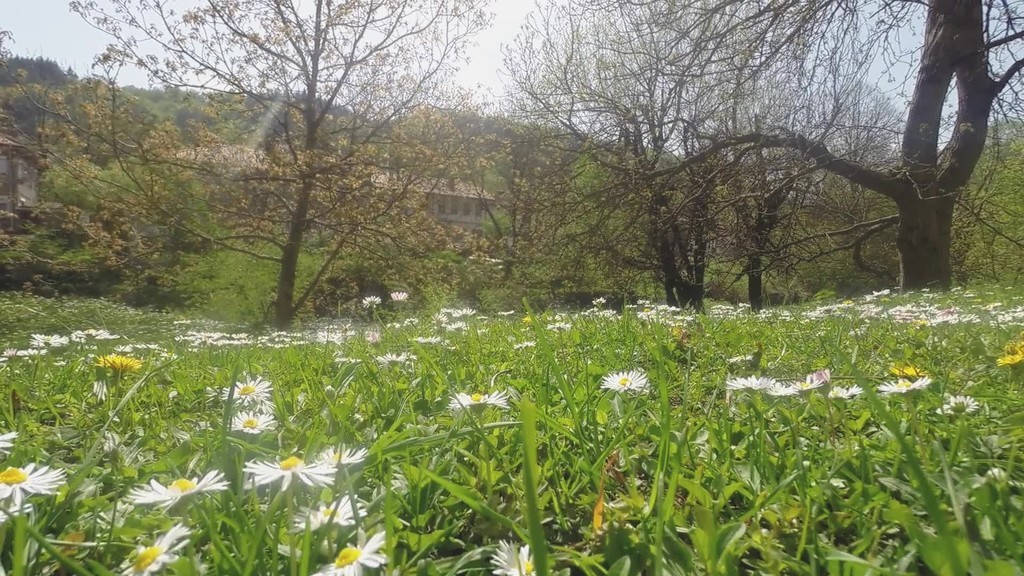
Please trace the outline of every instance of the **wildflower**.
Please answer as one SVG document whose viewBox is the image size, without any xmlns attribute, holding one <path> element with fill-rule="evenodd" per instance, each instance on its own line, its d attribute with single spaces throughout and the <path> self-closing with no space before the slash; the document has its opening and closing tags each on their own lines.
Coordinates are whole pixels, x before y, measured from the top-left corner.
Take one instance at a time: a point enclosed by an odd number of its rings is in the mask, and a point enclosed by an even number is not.
<svg viewBox="0 0 1024 576">
<path fill-rule="evenodd" d="M 1007 353 L 997 359 L 996 364 L 1001 367 L 1012 367 L 1024 364 L 1024 352 L 1017 352 L 1013 353 Z"/>
<path fill-rule="evenodd" d="M 326 525 L 349 526 L 355 524 L 356 516 L 361 517 L 365 514 L 351 498 L 343 498 L 335 502 L 308 509 L 303 513 L 297 515 L 294 519 L 295 528 L 301 532 L 307 528 L 312 531 Z"/>
<path fill-rule="evenodd" d="M 886 383 L 879 387 L 879 391 L 883 394 L 887 395 L 898 394 L 904 394 L 926 388 L 931 384 L 932 380 L 928 377 L 922 377 L 913 381 L 903 378 L 898 379 L 896 382 Z"/>
<path fill-rule="evenodd" d="M 343 355 L 339 353 L 335 355 L 333 360 L 335 364 L 341 365 L 350 364 L 357 364 L 361 362 L 360 359 L 348 357 Z"/>
<path fill-rule="evenodd" d="M 420 344 L 441 344 L 444 342 L 442 338 L 438 337 L 416 337 L 415 341 Z"/>
<path fill-rule="evenodd" d="M 191 531 L 181 524 L 176 524 L 166 533 L 155 541 L 153 545 L 148 547 L 140 546 L 135 550 L 134 560 L 126 561 L 122 574 L 126 576 L 144 576 L 157 573 L 167 564 L 174 562 L 177 558 L 177 552 L 187 544 Z"/>
<path fill-rule="evenodd" d="M 105 380 L 95 380 L 92 385 L 92 392 L 98 401 L 102 402 L 106 400 L 108 392 L 108 388 L 107 384 Z"/>
<path fill-rule="evenodd" d="M 379 532 L 364 543 L 354 546 L 348 546 L 341 550 L 333 563 L 323 567 L 317 574 L 327 576 L 360 576 L 365 568 L 378 568 L 386 564 L 386 557 L 378 552 L 385 545 L 385 536 L 384 532 Z M 360 540 L 366 537 L 360 533 Z"/>
<path fill-rule="evenodd" d="M 373 308 L 381 304 L 382 300 L 379 296 L 375 296 L 371 295 L 363 298 L 361 303 L 364 308 Z"/>
<path fill-rule="evenodd" d="M 0 500 L 10 500 L 16 508 L 20 506 L 27 494 L 41 494 L 46 495 L 55 494 L 65 479 L 65 472 L 61 470 L 53 470 L 46 466 L 38 467 L 34 464 L 30 464 L 23 468 L 8 467 L 0 473 Z"/>
<path fill-rule="evenodd" d="M 1004 469 L 1000 468 L 992 468 L 987 470 L 984 476 L 989 481 L 996 483 L 1003 483 L 1007 481 L 1009 477 L 1009 475 Z"/>
<path fill-rule="evenodd" d="M 31 514 L 33 510 L 31 504 L 25 503 L 20 506 L 17 506 L 9 508 L 5 507 L 4 503 L 0 502 L 0 527 L 9 519 L 16 516 L 22 516 Z"/>
<path fill-rule="evenodd" d="M 364 448 L 352 449 L 342 447 L 338 449 L 329 449 L 317 457 L 317 463 L 336 468 L 362 463 L 368 455 L 368 450 Z"/>
<path fill-rule="evenodd" d="M 67 345 L 69 342 L 69 338 L 65 336 L 55 335 L 48 335 L 32 334 L 30 341 L 30 346 L 34 348 L 59 347 Z"/>
<path fill-rule="evenodd" d="M 409 293 L 402 291 L 391 292 L 390 297 L 391 301 L 396 302 L 406 302 L 409 298 Z"/>
<path fill-rule="evenodd" d="M 376 344 L 380 342 L 381 337 L 379 332 L 375 331 L 370 331 L 365 334 L 365 339 L 368 343 L 372 344 Z"/>
<path fill-rule="evenodd" d="M 771 378 L 765 377 L 749 376 L 751 377 L 735 377 L 729 378 L 726 382 L 726 388 L 729 390 L 765 390 L 773 386 L 779 385 L 777 381 Z"/>
<path fill-rule="evenodd" d="M 572 324 L 568 322 L 554 322 L 547 325 L 548 330 L 557 331 L 567 330 L 571 328 Z"/>
<path fill-rule="evenodd" d="M 494 576 L 532 576 L 536 573 L 528 544 L 516 549 L 513 543 L 502 541 L 491 558 L 491 563 L 494 568 L 493 572 Z"/>
<path fill-rule="evenodd" d="M 413 362 L 416 358 L 414 355 L 406 353 L 401 353 L 397 354 L 391 353 L 387 353 L 381 356 L 377 356 L 375 359 L 380 366 L 384 366 L 394 364 L 405 364 Z"/>
<path fill-rule="evenodd" d="M 901 378 L 921 378 L 927 375 L 925 371 L 908 363 L 895 363 L 890 367 L 889 371 L 891 375 Z"/>
<path fill-rule="evenodd" d="M 630 370 L 611 373 L 605 376 L 602 381 L 601 386 L 604 389 L 619 391 L 642 392 L 647 390 L 648 386 L 648 380 L 645 374 L 637 370 Z"/>
<path fill-rule="evenodd" d="M 936 411 L 941 414 L 953 416 L 972 413 L 980 409 L 980 403 L 968 396 L 958 395 L 949 395 L 945 400 L 941 408 Z"/>
<path fill-rule="evenodd" d="M 272 414 L 261 412 L 241 412 L 233 417 L 231 430 L 251 434 L 258 434 L 273 428 L 276 422 Z"/>
<path fill-rule="evenodd" d="M 16 432 L 12 432 L 4 434 L 0 434 L 0 453 L 8 453 L 13 446 L 13 440 L 17 437 L 18 433 Z"/>
<path fill-rule="evenodd" d="M 776 382 L 763 389 L 763 392 L 771 396 L 778 397 L 783 397 L 792 396 L 797 394 L 802 391 L 794 385 L 787 385 L 777 382 Z"/>
<path fill-rule="evenodd" d="M 143 364 L 141 360 L 131 357 L 118 354 L 111 354 L 98 357 L 95 366 L 109 370 L 118 375 L 137 371 Z"/>
<path fill-rule="evenodd" d="M 245 463 L 244 470 L 252 475 L 252 482 L 254 486 L 258 486 L 280 481 L 282 489 L 287 489 L 293 480 L 297 480 L 309 486 L 326 486 L 332 483 L 335 471 L 333 467 L 320 463 L 308 464 L 296 456 L 291 456 L 278 462 L 269 461 Z"/>
<path fill-rule="evenodd" d="M 803 382 L 797 382 L 791 385 L 798 392 L 805 392 L 819 388 L 830 382 L 830 371 L 827 369 L 808 374 Z"/>
<path fill-rule="evenodd" d="M 520 350 L 528 348 L 532 348 L 536 346 L 536 342 L 532 341 L 524 341 L 513 345 L 513 350 Z"/>
<path fill-rule="evenodd" d="M 233 393 L 234 401 L 241 405 L 254 408 L 263 406 L 269 404 L 271 400 L 272 384 L 268 381 L 258 376 L 256 377 L 247 377 L 244 381 L 236 382 L 233 388 Z M 232 389 L 229 388 L 222 391 L 222 397 L 225 401 L 232 396 Z"/>
<path fill-rule="evenodd" d="M 859 386 L 853 385 L 849 387 L 833 387 L 829 390 L 828 397 L 834 399 L 841 399 L 846 400 L 857 396 L 863 393 L 863 389 Z"/>
<path fill-rule="evenodd" d="M 163 508 L 169 508 L 188 495 L 206 492 L 219 492 L 227 489 L 228 485 L 220 471 L 212 471 L 200 478 L 178 478 L 165 487 L 155 479 L 151 480 L 148 486 L 134 488 L 129 493 L 129 497 L 134 504 L 142 505 L 149 504 L 157 504 Z"/>
<path fill-rule="evenodd" d="M 453 411 L 457 411 L 475 406 L 494 406 L 500 408 L 508 408 L 508 395 L 504 392 L 495 392 L 487 394 L 476 393 L 472 394 L 456 393 L 449 403 L 449 409 Z"/>
</svg>

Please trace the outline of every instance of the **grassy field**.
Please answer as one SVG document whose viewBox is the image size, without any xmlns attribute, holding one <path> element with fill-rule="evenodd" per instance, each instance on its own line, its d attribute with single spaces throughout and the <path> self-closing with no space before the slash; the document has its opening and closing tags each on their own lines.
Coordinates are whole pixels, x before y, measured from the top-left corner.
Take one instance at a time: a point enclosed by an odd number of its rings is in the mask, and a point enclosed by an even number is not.
<svg viewBox="0 0 1024 576">
<path fill-rule="evenodd" d="M 754 314 L 720 305 L 701 317 L 643 303 L 622 313 L 595 308 L 569 315 L 518 310 L 487 317 L 464 308 L 424 315 L 394 307 L 379 311 L 386 323 L 291 333 L 257 333 L 130 310 L 100 302 L 0 296 L 0 532 L 0 564 L 8 574 L 497 574 L 1022 574 L 1024 564 L 1024 291 L 982 290 L 883 296 Z"/>
</svg>

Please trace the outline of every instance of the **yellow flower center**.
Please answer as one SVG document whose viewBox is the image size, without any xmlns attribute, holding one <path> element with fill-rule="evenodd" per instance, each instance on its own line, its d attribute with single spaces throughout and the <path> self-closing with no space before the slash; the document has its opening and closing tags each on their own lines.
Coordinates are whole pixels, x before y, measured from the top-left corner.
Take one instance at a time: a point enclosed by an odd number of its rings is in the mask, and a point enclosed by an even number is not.
<svg viewBox="0 0 1024 576">
<path fill-rule="evenodd" d="M 143 571 L 155 562 L 163 552 L 163 548 L 156 546 L 151 546 L 138 553 L 138 555 L 132 566 L 136 572 Z"/>
<path fill-rule="evenodd" d="M 630 379 L 628 377 L 622 376 L 618 381 L 619 386 L 621 387 L 625 387 L 630 383 Z"/>
<path fill-rule="evenodd" d="M 184 478 L 180 478 L 172 482 L 170 486 L 175 489 L 182 493 L 186 493 L 191 491 L 198 487 L 196 483 Z"/>
<path fill-rule="evenodd" d="M 913 383 L 910 381 L 905 379 L 901 379 L 897 382 L 896 386 L 902 389 L 907 389 L 911 388 Z"/>
<path fill-rule="evenodd" d="M 239 389 L 239 395 L 244 396 L 253 395 L 256 391 L 256 387 L 250 384 L 246 384 Z"/>
<path fill-rule="evenodd" d="M 280 462 L 279 467 L 282 471 L 290 471 L 302 465 L 304 461 L 298 457 L 292 456 Z"/>
<path fill-rule="evenodd" d="M 259 423 L 257 419 L 253 418 L 248 418 L 242 422 L 242 427 L 248 429 L 256 429 Z"/>
<path fill-rule="evenodd" d="M 481 402 L 483 399 L 483 395 L 478 393 L 476 393 L 471 395 L 471 398 L 472 402 L 477 403 Z"/>
<path fill-rule="evenodd" d="M 0 473 L 0 484 L 11 485 L 20 484 L 24 482 L 28 479 L 28 475 L 24 473 L 20 468 L 8 467 L 7 469 Z"/>
<path fill-rule="evenodd" d="M 534 571 L 534 565 L 532 561 L 533 560 L 527 560 L 524 566 L 523 566 L 525 575 L 526 574 L 532 574 Z"/>
<path fill-rule="evenodd" d="M 362 553 L 359 549 L 352 547 L 345 547 L 337 556 L 334 565 L 337 568 L 342 568 L 353 564 L 358 560 Z"/>
</svg>

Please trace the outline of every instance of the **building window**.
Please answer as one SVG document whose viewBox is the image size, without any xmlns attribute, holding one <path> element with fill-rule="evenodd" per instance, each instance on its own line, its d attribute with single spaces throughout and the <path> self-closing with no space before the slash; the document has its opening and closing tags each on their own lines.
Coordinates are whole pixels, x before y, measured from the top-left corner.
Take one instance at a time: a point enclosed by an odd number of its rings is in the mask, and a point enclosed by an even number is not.
<svg viewBox="0 0 1024 576">
<path fill-rule="evenodd" d="M 467 199 L 463 199 L 463 216 L 470 216 L 472 213 L 472 202 Z"/>
</svg>

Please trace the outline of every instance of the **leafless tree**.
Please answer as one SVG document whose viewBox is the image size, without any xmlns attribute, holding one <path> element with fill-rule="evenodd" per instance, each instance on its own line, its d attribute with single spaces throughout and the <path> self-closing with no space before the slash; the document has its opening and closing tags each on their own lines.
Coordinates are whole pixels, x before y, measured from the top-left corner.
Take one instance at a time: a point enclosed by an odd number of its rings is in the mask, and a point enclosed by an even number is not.
<svg viewBox="0 0 1024 576">
<path fill-rule="evenodd" d="M 245 173 L 250 185 L 261 191 L 258 211 L 245 208 L 236 220 L 248 224 L 211 239 L 220 245 L 253 254 L 280 266 L 273 314 L 276 325 L 287 326 L 307 296 L 343 248 L 352 241 L 370 242 L 391 236 L 375 215 L 393 213 L 403 205 L 395 195 L 374 196 L 363 192 L 393 182 L 392 171 L 417 155 L 399 152 L 394 142 L 396 121 L 411 116 L 423 103 L 438 102 L 448 90 L 446 80 L 462 56 L 468 40 L 486 23 L 482 0 L 207 0 L 198 6 L 163 0 L 90 0 L 72 2 L 73 8 L 92 24 L 112 37 L 113 43 L 100 62 L 130 64 L 144 69 L 155 83 L 197 91 L 224 107 L 221 111 L 258 121 L 263 130 L 240 143 L 211 133 L 203 148 L 215 151 L 226 146 L 248 145 L 260 169 Z M 325 232 L 329 242 L 322 267 L 301 293 L 295 292 L 299 257 L 311 230 Z"/>
</svg>

